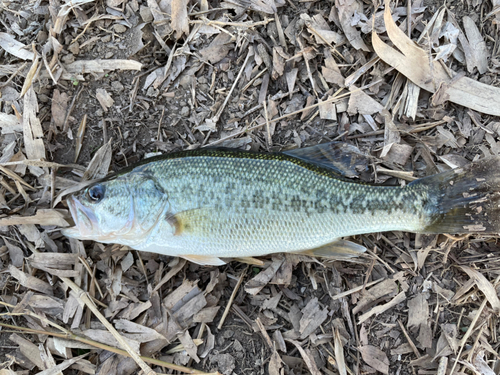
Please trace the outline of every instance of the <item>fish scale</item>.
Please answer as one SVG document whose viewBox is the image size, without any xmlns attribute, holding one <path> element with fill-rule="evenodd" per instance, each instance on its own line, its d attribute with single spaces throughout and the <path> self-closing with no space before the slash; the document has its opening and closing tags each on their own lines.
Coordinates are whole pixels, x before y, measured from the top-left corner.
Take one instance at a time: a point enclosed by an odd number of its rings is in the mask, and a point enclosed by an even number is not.
<svg viewBox="0 0 500 375">
<path fill-rule="evenodd" d="M 460 223 L 477 225 L 481 218 L 460 212 L 461 219 L 453 221 L 446 214 L 451 210 L 472 209 L 472 199 L 466 200 L 460 189 L 464 183 L 470 189 L 471 171 L 465 169 L 462 174 L 453 171 L 416 181 L 404 187 L 373 186 L 348 180 L 329 169 L 289 155 L 279 154 L 259 154 L 241 151 L 205 149 L 178 153 L 150 159 L 98 182 L 76 194 L 68 200 L 76 226 L 64 231 L 69 236 L 92 239 L 107 243 L 119 243 L 141 250 L 186 257 L 199 263 L 218 264 L 214 259 L 222 257 L 247 257 L 279 252 L 300 252 L 324 247 L 345 236 L 391 230 L 432 233 L 449 229 L 460 229 Z M 104 197 L 98 202 L 91 202 L 88 191 L 94 187 L 104 191 Z M 441 201 L 450 195 L 442 192 L 447 189 L 457 197 L 449 207 L 442 207 Z"/>
</svg>

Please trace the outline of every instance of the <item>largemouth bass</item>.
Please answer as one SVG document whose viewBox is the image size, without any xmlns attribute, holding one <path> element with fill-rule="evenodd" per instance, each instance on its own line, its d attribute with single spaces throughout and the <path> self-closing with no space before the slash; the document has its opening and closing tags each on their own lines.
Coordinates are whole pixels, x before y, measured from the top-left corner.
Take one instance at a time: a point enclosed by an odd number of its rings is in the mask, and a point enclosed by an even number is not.
<svg viewBox="0 0 500 375">
<path fill-rule="evenodd" d="M 422 233 L 499 233 L 500 175 L 500 159 L 495 158 L 414 181 L 406 186 L 374 186 L 347 179 L 328 167 L 329 143 L 293 152 L 270 154 L 261 154 L 235 150 L 204 149 L 174 153 L 149 159 L 94 183 L 66 199 L 76 226 L 62 230 L 66 236 L 86 240 L 127 245 L 134 249 L 182 257 L 199 264 L 224 265 L 222 258 L 250 257 L 279 252 L 299 252 L 315 255 L 355 255 L 364 251 L 364 247 L 341 239 L 352 235 L 395 230 Z"/>
</svg>

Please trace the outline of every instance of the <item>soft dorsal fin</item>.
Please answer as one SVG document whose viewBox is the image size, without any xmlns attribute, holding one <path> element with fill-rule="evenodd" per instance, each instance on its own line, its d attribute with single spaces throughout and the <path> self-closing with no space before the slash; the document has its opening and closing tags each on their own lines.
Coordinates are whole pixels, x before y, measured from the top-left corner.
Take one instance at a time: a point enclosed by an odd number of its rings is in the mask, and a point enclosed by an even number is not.
<svg viewBox="0 0 500 375">
<path fill-rule="evenodd" d="M 343 176 L 351 178 L 359 176 L 359 173 L 366 170 L 370 161 L 369 157 L 359 151 L 358 147 L 342 142 L 332 142 L 293 150 L 285 151 L 282 153 L 288 155 L 330 170 Z"/>
</svg>

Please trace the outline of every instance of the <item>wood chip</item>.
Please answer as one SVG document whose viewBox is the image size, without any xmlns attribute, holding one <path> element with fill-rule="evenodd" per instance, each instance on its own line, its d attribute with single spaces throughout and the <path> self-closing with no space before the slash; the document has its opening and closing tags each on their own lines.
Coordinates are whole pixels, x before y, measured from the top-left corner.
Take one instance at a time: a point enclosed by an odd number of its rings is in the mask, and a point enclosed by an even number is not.
<svg viewBox="0 0 500 375">
<path fill-rule="evenodd" d="M 370 366 L 376 370 L 384 374 L 389 375 L 389 361 L 386 354 L 382 351 L 376 347 L 371 345 L 360 346 L 359 350 L 361 354 L 364 361 Z"/>
<path fill-rule="evenodd" d="M 13 36 L 4 32 L 0 32 L 0 47 L 5 51 L 12 55 L 24 60 L 34 60 L 35 54 L 31 50 L 30 46 L 26 46 L 26 45 L 22 43 L 17 41 Z"/>
</svg>

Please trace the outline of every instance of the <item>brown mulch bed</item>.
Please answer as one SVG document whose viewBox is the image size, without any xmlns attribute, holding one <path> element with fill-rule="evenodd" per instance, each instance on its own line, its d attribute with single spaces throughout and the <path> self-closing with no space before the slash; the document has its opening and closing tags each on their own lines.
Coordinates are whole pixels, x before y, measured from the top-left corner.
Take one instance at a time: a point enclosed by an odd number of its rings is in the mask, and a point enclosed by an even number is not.
<svg viewBox="0 0 500 375">
<path fill-rule="evenodd" d="M 137 0 L 3 1 L 0 5 L 0 257 L 1 270 L 0 374 L 131 374 L 135 373 L 310 374 L 500 374 L 500 251 L 496 237 L 431 235 L 391 232 L 356 236 L 353 240 L 368 247 L 364 256 L 344 262 L 281 253 L 260 258 L 260 264 L 231 263 L 220 267 L 202 267 L 181 259 L 135 251 L 125 247 L 68 239 L 58 232 L 71 221 L 63 196 L 84 181 L 100 177 L 157 153 L 214 146 L 273 152 L 338 140 L 370 159 L 367 171 L 354 168 L 355 178 L 368 182 L 402 185 L 419 178 L 500 154 L 499 1 L 447 1 L 445 7 L 434 1 L 384 3 L 355 0 L 231 0 L 219 2 L 175 0 Z"/>
</svg>

